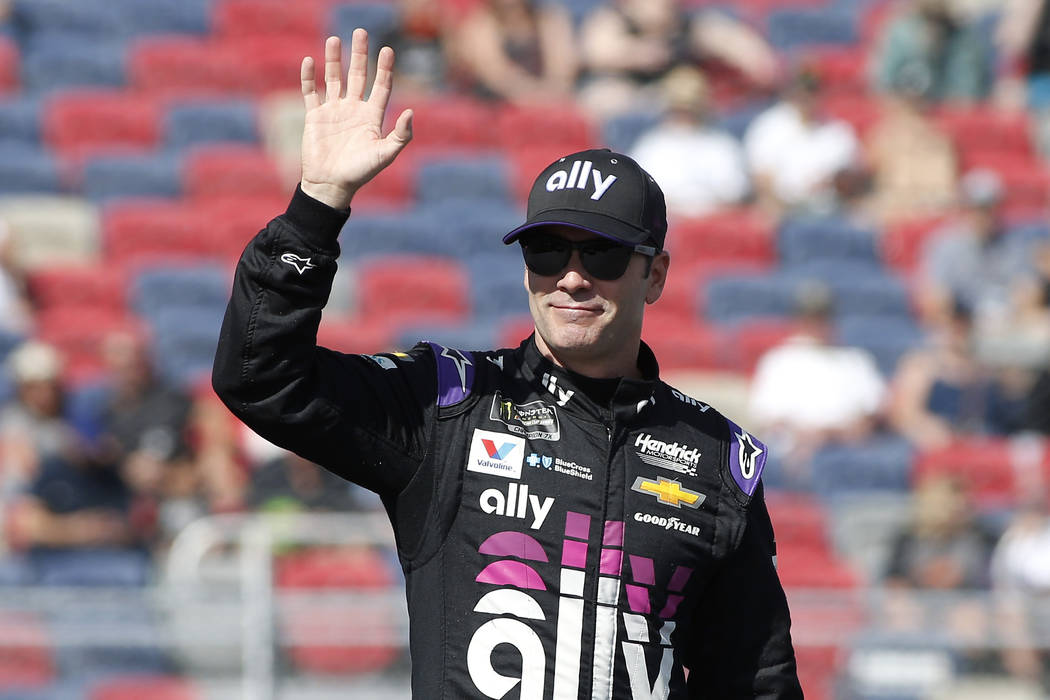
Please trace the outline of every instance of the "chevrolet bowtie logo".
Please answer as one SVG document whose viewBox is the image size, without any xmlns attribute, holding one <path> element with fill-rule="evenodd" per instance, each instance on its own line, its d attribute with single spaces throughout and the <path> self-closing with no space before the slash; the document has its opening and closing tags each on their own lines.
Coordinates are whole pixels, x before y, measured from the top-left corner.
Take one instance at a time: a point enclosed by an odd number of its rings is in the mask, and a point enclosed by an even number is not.
<svg viewBox="0 0 1050 700">
<path fill-rule="evenodd" d="M 679 481 L 659 477 L 655 480 L 642 477 L 637 477 L 632 487 L 634 491 L 645 494 L 655 496 L 659 502 L 677 508 L 684 506 L 694 509 L 698 508 L 706 499 L 706 495 L 684 488 Z"/>
</svg>

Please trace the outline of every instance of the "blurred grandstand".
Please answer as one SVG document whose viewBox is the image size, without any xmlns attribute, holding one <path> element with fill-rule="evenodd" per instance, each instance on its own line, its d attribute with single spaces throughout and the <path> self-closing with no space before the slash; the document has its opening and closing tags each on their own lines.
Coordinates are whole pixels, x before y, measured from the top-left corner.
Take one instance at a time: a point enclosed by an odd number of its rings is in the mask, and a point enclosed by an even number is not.
<svg viewBox="0 0 1050 700">
<path fill-rule="evenodd" d="M 208 375 L 234 265 L 249 237 L 284 208 L 296 184 L 302 113 L 296 74 L 302 56 L 318 54 L 325 36 L 361 26 L 398 47 L 406 76 L 393 99 L 416 110 L 414 141 L 396 163 L 357 197 L 342 239 L 341 266 L 318 341 L 349 353 L 403 349 L 423 338 L 466 348 L 517 345 L 530 330 L 517 253 L 496 238 L 521 219 L 531 179 L 550 159 L 600 144 L 627 151 L 660 119 L 660 104 L 611 112 L 572 98 L 514 100 L 478 86 L 457 61 L 456 30 L 482 0 L 432 2 L 344 0 L 0 0 L 0 223 L 4 285 L 0 350 L 5 356 L 29 338 L 44 341 L 62 352 L 63 419 L 88 443 L 98 437 L 112 382 L 106 339 L 120 333 L 147 340 L 148 361 L 161 383 L 186 399 L 185 450 L 171 457 L 191 486 L 155 488 L 120 466 L 133 536 L 73 548 L 48 546 L 22 514 L 26 494 L 58 509 L 39 485 L 49 472 L 19 473 L 4 449 L 0 473 L 0 700 L 407 697 L 407 636 L 396 556 L 375 501 L 245 434 L 211 394 Z M 903 430 L 905 371 L 943 322 L 930 307 L 923 256 L 960 209 L 954 200 L 898 216 L 883 216 L 845 181 L 814 206 L 766 206 L 756 181 L 754 195 L 703 214 L 673 217 L 667 242 L 674 264 L 664 298 L 647 316 L 644 338 L 654 347 L 667 381 L 765 435 L 751 409 L 750 384 L 764 357 L 800 330 L 794 301 L 816 280 L 832 294 L 831 343 L 867 351 L 888 389 L 863 436 L 827 438 L 769 464 L 766 480 L 782 578 L 791 600 L 800 672 L 807 697 L 876 700 L 957 697 L 1036 698 L 1050 694 L 1050 616 L 1011 594 L 1050 590 L 1050 575 L 1014 587 L 992 565 L 1005 566 L 1008 544 L 1040 531 L 1050 470 L 1045 395 L 1050 278 L 1042 277 L 1031 335 L 994 334 L 979 317 L 976 365 L 1013 401 L 1009 420 L 954 425 L 938 440 Z M 953 178 L 976 167 L 996 172 L 1003 185 L 1003 238 L 1039 274 L 1048 274 L 1050 174 L 1041 151 L 1044 115 L 1028 103 L 998 98 L 1029 75 L 997 36 L 1007 2 L 972 0 L 959 18 L 985 50 L 975 69 L 989 78 L 979 95 L 933 97 L 925 115 L 954 150 Z M 875 67 L 892 23 L 924 0 L 682 0 L 682 19 L 719 11 L 762 41 L 785 76 L 805 69 L 820 81 L 821 112 L 845 123 L 861 144 L 883 116 L 884 94 Z M 925 556 L 951 561 L 954 544 L 945 537 L 926 548 L 912 528 L 920 484 L 943 474 L 962 486 L 968 528 L 980 533 L 978 576 L 967 582 L 909 576 L 908 565 Z M 710 84 L 714 125 L 739 140 L 777 97 L 778 78 L 749 76 L 725 61 L 696 59 Z M 0 374 L 0 398 L 12 407 L 24 399 L 18 384 L 42 368 Z M 560 0 L 578 33 L 603 0 Z M 1050 572 L 1050 536 L 1020 559 Z M 591 80 L 586 56 L 579 56 L 578 87 Z"/>
</svg>

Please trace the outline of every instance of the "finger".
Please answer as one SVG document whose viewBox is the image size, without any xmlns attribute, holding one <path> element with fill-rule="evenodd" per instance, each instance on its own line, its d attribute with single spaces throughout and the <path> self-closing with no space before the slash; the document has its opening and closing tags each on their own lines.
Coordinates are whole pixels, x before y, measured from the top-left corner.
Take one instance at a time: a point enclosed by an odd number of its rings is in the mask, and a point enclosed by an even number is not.
<svg viewBox="0 0 1050 700">
<path fill-rule="evenodd" d="M 369 100 L 370 103 L 384 113 L 387 107 L 392 90 L 394 57 L 394 52 L 390 47 L 386 46 L 380 50 L 379 54 L 376 74 Z"/>
<path fill-rule="evenodd" d="M 354 30 L 352 37 L 350 62 L 347 79 L 347 95 L 361 99 L 363 96 L 367 78 L 368 58 L 368 38 L 366 29 L 359 28 Z"/>
<path fill-rule="evenodd" d="M 342 95 L 342 86 L 341 77 L 342 73 L 341 58 L 341 40 L 333 35 L 326 40 L 325 49 L 325 66 L 324 70 L 326 87 L 326 101 L 330 102 L 339 99 Z"/>
<path fill-rule="evenodd" d="M 301 66 L 301 87 L 305 105 L 307 110 L 313 109 L 321 104 L 321 100 L 316 91 L 316 85 L 314 59 L 308 56 L 303 59 Z"/>
<path fill-rule="evenodd" d="M 392 131 L 387 136 L 384 140 L 388 145 L 394 155 L 395 155 L 411 141 L 413 133 L 412 124 L 414 114 L 411 109 L 405 109 L 399 116 Z"/>
</svg>

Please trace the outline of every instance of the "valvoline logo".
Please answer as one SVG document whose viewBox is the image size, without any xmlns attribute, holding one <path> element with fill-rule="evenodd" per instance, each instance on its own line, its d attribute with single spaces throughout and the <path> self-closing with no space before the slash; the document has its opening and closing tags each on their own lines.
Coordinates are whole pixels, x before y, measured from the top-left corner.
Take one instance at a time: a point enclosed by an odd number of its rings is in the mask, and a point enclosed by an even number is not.
<svg viewBox="0 0 1050 700">
<path fill-rule="evenodd" d="M 501 460 L 506 459 L 510 454 L 515 446 L 513 442 L 504 442 L 497 449 L 495 442 L 489 439 L 482 439 L 481 442 L 485 448 L 490 458 Z"/>
<path fill-rule="evenodd" d="M 516 479 L 520 478 L 525 454 L 525 439 L 504 433 L 475 429 L 473 435 L 466 469 L 470 471 Z"/>
</svg>

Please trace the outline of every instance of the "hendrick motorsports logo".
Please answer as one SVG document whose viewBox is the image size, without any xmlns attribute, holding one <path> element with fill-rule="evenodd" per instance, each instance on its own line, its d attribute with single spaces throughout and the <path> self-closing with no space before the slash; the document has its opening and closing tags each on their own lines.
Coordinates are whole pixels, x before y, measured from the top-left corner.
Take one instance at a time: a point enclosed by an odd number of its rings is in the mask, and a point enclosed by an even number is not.
<svg viewBox="0 0 1050 700">
<path fill-rule="evenodd" d="M 676 442 L 668 443 L 658 440 L 654 440 L 650 434 L 641 434 L 636 438 L 635 447 L 640 449 L 637 453 L 640 459 L 647 464 L 666 469 L 691 476 L 696 476 L 701 453 L 697 448 L 690 449 L 687 445 Z"/>
<path fill-rule="evenodd" d="M 560 440 L 560 426 L 556 407 L 539 400 L 523 404 L 517 404 L 512 401 L 503 399 L 502 394 L 497 391 L 490 410 L 490 419 L 502 423 L 511 432 L 529 439 L 556 441 Z"/>
<path fill-rule="evenodd" d="M 646 513 L 636 512 L 633 518 L 637 521 L 660 527 L 666 530 L 673 530 L 696 536 L 700 535 L 700 527 L 686 523 L 674 516 L 668 517 L 658 516 Z"/>
<path fill-rule="evenodd" d="M 473 435 L 467 466 L 467 470 L 515 479 L 520 478 L 524 456 L 525 441 L 521 438 L 501 433 L 475 429 Z"/>
</svg>

